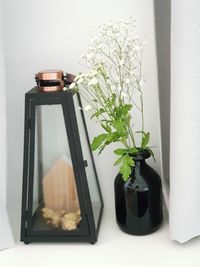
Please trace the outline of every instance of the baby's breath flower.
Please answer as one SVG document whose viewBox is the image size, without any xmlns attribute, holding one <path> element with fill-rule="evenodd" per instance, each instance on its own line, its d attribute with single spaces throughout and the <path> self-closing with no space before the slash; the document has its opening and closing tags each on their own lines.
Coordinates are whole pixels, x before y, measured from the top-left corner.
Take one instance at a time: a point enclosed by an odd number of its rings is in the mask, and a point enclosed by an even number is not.
<svg viewBox="0 0 200 267">
<path fill-rule="evenodd" d="M 112 91 L 115 91 L 116 87 L 117 86 L 111 85 L 110 87 Z"/>
<path fill-rule="evenodd" d="M 98 38 L 96 36 L 92 36 L 90 41 L 93 42 L 99 41 L 98 40 Z"/>
<path fill-rule="evenodd" d="M 135 76 L 135 73 L 132 69 L 130 72 L 130 76 L 133 80 L 135 78 L 132 76 Z"/>
<path fill-rule="evenodd" d="M 98 82 L 97 78 L 93 77 L 95 78 L 93 78 L 88 82 L 88 86 L 96 85 Z"/>
<path fill-rule="evenodd" d="M 94 58 L 94 53 L 90 53 L 86 55 L 87 60 L 90 60 Z"/>
<path fill-rule="evenodd" d="M 140 86 L 142 87 L 144 85 L 144 81 L 140 80 L 139 83 Z"/>
<path fill-rule="evenodd" d="M 92 109 L 92 106 L 90 105 L 86 105 L 84 108 L 85 111 L 88 111 Z"/>
<path fill-rule="evenodd" d="M 74 83 L 72 83 L 69 85 L 69 89 L 72 89 L 76 87 L 76 83 L 72 82 Z"/>
<path fill-rule="evenodd" d="M 130 84 L 130 80 L 131 79 L 127 78 L 126 77 L 125 82 L 127 85 Z"/>
<path fill-rule="evenodd" d="M 89 68 L 88 74 L 79 74 L 69 88 L 79 88 L 79 92 L 83 97 L 87 104 L 83 109 L 92 113 L 92 118 L 104 128 L 108 132 L 118 131 L 118 122 L 120 122 L 123 134 L 123 143 L 119 130 L 119 139 L 114 138 L 111 142 L 116 141 L 122 142 L 123 146 L 129 146 L 138 147 L 139 143 L 135 142 L 135 132 L 133 128 L 136 117 L 141 111 L 142 124 L 141 122 L 141 142 L 145 131 L 144 125 L 142 88 L 144 84 L 144 80 L 142 72 L 142 65 L 143 49 L 145 45 L 145 39 L 140 39 L 135 28 L 136 26 L 136 19 L 130 18 L 126 20 L 114 22 L 111 20 L 107 23 L 99 27 L 99 34 L 91 37 L 91 41 L 85 55 L 82 56 L 84 65 Z M 110 142 L 101 142 L 99 147 L 100 151 Z M 131 116 L 131 106 L 134 111 L 134 116 Z M 139 91 L 140 97 L 137 96 Z M 98 140 L 99 137 L 93 141 Z M 78 109 L 82 109 L 80 106 Z M 115 122 L 117 122 L 115 127 Z"/>
<path fill-rule="evenodd" d="M 141 46 L 135 46 L 135 48 L 133 48 L 137 51 L 140 51 L 141 50 Z"/>
<path fill-rule="evenodd" d="M 119 83 L 120 81 L 120 79 L 117 75 L 115 78 L 116 83 Z"/>
<path fill-rule="evenodd" d="M 98 73 L 96 70 L 94 71 L 92 71 L 91 76 L 96 76 Z"/>
<path fill-rule="evenodd" d="M 120 59 L 122 60 L 119 60 L 119 65 L 122 66 L 124 65 L 124 60 Z"/>
<path fill-rule="evenodd" d="M 82 77 L 77 80 L 77 84 L 81 84 L 84 80 Z"/>
<path fill-rule="evenodd" d="M 81 75 L 82 74 L 78 75 L 74 78 L 74 82 L 76 82 L 80 79 Z"/>
<path fill-rule="evenodd" d="M 122 98 L 128 98 L 128 94 L 126 92 L 122 92 L 121 95 Z"/>
</svg>

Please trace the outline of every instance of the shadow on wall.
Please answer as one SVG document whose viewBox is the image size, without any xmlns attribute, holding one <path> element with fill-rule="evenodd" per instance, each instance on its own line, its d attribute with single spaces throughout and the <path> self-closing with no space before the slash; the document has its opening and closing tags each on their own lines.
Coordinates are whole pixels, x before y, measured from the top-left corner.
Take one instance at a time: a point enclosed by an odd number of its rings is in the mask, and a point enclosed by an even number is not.
<svg viewBox="0 0 200 267">
<path fill-rule="evenodd" d="M 170 141 L 170 58 L 171 28 L 170 30 L 171 22 L 171 0 L 154 0 L 155 23 L 156 39 L 157 56 L 158 74 L 159 94 L 160 108 L 161 132 L 161 139 L 162 143 L 161 145 L 162 151 L 163 169 L 164 185 L 167 190 L 167 194 L 169 191 L 169 183 L 170 185 L 169 176 L 169 167 L 170 167 L 169 163 Z"/>
</svg>

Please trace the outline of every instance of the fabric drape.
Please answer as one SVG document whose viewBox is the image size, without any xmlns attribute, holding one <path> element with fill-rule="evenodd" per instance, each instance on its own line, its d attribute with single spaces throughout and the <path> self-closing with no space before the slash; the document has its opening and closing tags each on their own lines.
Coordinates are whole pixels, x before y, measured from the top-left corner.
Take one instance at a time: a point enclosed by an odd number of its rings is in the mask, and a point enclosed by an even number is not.
<svg viewBox="0 0 200 267">
<path fill-rule="evenodd" d="M 169 225 L 171 238 L 181 243 L 185 242 L 200 234 L 200 153 L 199 155 L 200 145 L 199 141 L 200 133 L 200 51 L 199 47 L 200 41 L 200 18 L 199 14 L 200 8 L 200 1 L 196 0 L 154 0 L 155 14 L 155 22 L 157 49 L 158 72 L 160 103 L 161 117 L 161 130 L 162 140 L 164 192 L 169 192 L 168 197 L 166 197 L 169 214 Z"/>
<path fill-rule="evenodd" d="M 171 5 L 171 130 L 170 137 L 171 139 L 170 146 L 170 226 L 171 238 L 180 242 L 184 242 L 196 236 L 200 235 L 200 147 L 200 64 L 200 18 L 199 14 L 200 8 L 200 1 L 196 0 L 172 0 Z"/>
<path fill-rule="evenodd" d="M 6 183 L 7 179 L 6 174 L 6 155 L 7 157 L 6 150 L 6 99 L 5 78 L 5 67 L 4 63 L 3 42 L 3 36 L 2 32 L 3 30 L 1 18 L 2 18 L 1 14 L 2 10 L 2 1 L 0 0 L 0 250 L 14 246 L 14 243 L 12 234 L 7 213 L 6 206 Z"/>
</svg>

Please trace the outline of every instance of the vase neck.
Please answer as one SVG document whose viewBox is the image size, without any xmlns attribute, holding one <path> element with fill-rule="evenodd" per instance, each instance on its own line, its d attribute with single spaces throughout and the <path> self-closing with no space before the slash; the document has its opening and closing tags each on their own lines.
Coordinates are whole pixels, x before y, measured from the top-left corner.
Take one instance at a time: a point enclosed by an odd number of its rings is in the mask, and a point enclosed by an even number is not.
<svg viewBox="0 0 200 267">
<path fill-rule="evenodd" d="M 145 159 L 141 160 L 135 160 L 135 167 L 133 168 L 137 168 L 140 169 L 140 167 L 144 166 L 146 164 Z"/>
<path fill-rule="evenodd" d="M 135 162 L 146 161 L 144 160 L 148 158 L 152 155 L 150 153 L 147 149 L 143 149 L 145 150 L 140 151 L 135 155 L 130 154 L 130 155 L 133 159 Z"/>
</svg>

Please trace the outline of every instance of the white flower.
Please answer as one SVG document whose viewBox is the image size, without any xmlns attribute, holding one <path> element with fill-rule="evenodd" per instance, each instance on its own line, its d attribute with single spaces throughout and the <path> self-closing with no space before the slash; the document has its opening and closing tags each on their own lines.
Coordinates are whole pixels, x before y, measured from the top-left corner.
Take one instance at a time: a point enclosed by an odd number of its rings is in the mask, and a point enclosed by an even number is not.
<svg viewBox="0 0 200 267">
<path fill-rule="evenodd" d="M 113 32 L 116 33 L 118 32 L 118 29 L 116 25 L 113 25 Z"/>
<path fill-rule="evenodd" d="M 114 54 L 117 53 L 117 48 L 113 47 L 115 48 L 112 48 L 110 52 L 112 53 L 110 54 Z"/>
<path fill-rule="evenodd" d="M 135 46 L 135 50 L 138 51 L 142 50 L 141 49 L 141 47 L 139 46 Z"/>
<path fill-rule="evenodd" d="M 142 87 L 144 85 L 144 81 L 140 80 L 139 83 L 140 86 Z"/>
<path fill-rule="evenodd" d="M 72 82 L 74 83 L 72 83 L 69 85 L 69 89 L 74 89 L 72 88 L 76 87 L 76 83 Z"/>
<path fill-rule="evenodd" d="M 135 71 L 131 70 L 130 72 L 130 76 L 134 76 L 135 75 Z M 134 79 L 134 77 L 131 78 Z"/>
<path fill-rule="evenodd" d="M 67 91 L 67 88 L 65 87 L 63 87 L 63 91 Z"/>
<path fill-rule="evenodd" d="M 103 44 L 99 43 L 101 44 L 98 44 L 97 48 L 99 49 L 103 49 L 104 48 Z"/>
<path fill-rule="evenodd" d="M 77 84 L 80 84 L 84 81 L 83 78 L 80 78 L 77 80 Z"/>
<path fill-rule="evenodd" d="M 74 82 L 78 83 L 82 83 L 84 79 L 86 76 L 85 74 L 81 74 L 81 73 L 75 77 Z"/>
<path fill-rule="evenodd" d="M 112 91 L 115 91 L 116 87 L 115 85 L 111 85 L 110 87 Z"/>
<path fill-rule="evenodd" d="M 122 92 L 121 95 L 122 98 L 127 98 L 128 96 L 128 94 L 124 92 Z"/>
<path fill-rule="evenodd" d="M 88 82 L 88 86 L 95 85 L 98 83 L 97 77 L 96 79 L 95 77 L 93 78 Z"/>
<path fill-rule="evenodd" d="M 117 23 L 117 24 L 121 24 L 123 21 L 122 20 L 118 20 Z"/>
<path fill-rule="evenodd" d="M 116 90 L 116 91 L 119 95 L 121 91 L 121 87 L 117 87 Z"/>
<path fill-rule="evenodd" d="M 88 49 L 88 53 L 91 53 L 91 56 L 94 55 L 95 49 L 96 51 L 96 46 L 90 46 Z"/>
<path fill-rule="evenodd" d="M 96 36 L 92 36 L 90 41 L 93 42 L 99 41 L 98 40 L 98 38 Z"/>
<path fill-rule="evenodd" d="M 137 40 L 139 40 L 139 35 L 135 35 L 134 39 Z"/>
<path fill-rule="evenodd" d="M 98 54 L 96 56 L 96 60 L 100 62 L 100 61 L 104 60 L 103 59 L 102 55 Z"/>
<path fill-rule="evenodd" d="M 119 63 L 120 66 L 123 66 L 124 64 L 124 60 L 120 60 Z"/>
<path fill-rule="evenodd" d="M 78 74 L 74 79 L 74 82 L 77 82 L 80 77 Z"/>
<path fill-rule="evenodd" d="M 90 60 L 94 58 L 94 53 L 90 53 L 86 55 L 87 60 Z"/>
<path fill-rule="evenodd" d="M 115 78 L 116 83 L 119 83 L 120 81 L 120 79 L 117 75 Z"/>
<path fill-rule="evenodd" d="M 88 111 L 92 109 L 92 106 L 90 105 L 86 105 L 84 108 L 85 111 Z"/>
<path fill-rule="evenodd" d="M 129 78 L 127 78 L 126 77 L 125 82 L 127 85 L 131 83 L 130 82 Z"/>
<path fill-rule="evenodd" d="M 131 43 L 133 42 L 133 36 L 129 35 L 129 37 L 127 39 L 128 42 Z"/>
<path fill-rule="evenodd" d="M 95 76 L 99 73 L 97 71 L 93 71 L 91 74 L 91 76 Z"/>
</svg>

